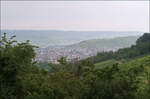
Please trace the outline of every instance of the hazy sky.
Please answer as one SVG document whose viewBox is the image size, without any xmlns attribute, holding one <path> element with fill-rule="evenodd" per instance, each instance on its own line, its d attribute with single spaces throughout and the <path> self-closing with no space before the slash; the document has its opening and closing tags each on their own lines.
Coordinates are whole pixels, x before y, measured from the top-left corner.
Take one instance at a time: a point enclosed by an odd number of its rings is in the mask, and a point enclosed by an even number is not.
<svg viewBox="0 0 150 99">
<path fill-rule="evenodd" d="M 149 1 L 20 1 L 22 2 L 16 1 L 2 1 L 1 4 L 1 18 L 2 22 L 1 22 L 3 30 L 4 29 L 41 29 L 66 30 L 89 31 L 141 31 L 148 32 L 149 30 Z"/>
</svg>

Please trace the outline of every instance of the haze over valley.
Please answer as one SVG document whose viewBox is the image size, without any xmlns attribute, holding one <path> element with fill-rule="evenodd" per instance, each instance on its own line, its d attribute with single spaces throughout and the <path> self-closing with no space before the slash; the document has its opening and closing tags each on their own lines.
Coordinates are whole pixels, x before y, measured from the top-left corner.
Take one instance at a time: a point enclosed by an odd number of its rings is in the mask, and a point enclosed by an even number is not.
<svg viewBox="0 0 150 99">
<path fill-rule="evenodd" d="M 150 99 L 150 47 L 149 14 L 150 0 L 92 0 L 67 0 L 63 1 L 59 0 L 14 0 L 1 0 L 0 3 L 1 8 L 0 43 L 0 99 Z"/>
<path fill-rule="evenodd" d="M 70 31 L 54 30 L 3 30 L 0 32 L 5 33 L 3 32 L 7 33 L 8 37 L 13 36 L 11 35 L 16 35 L 16 37 L 15 39 L 20 42 L 25 42 L 23 41 L 30 40 L 31 42 L 31 44 L 35 45 L 41 48 L 45 48 L 51 46 L 60 46 L 69 45 L 81 42 L 81 41 L 93 39 L 97 39 L 112 38 L 117 37 L 134 36 L 139 36 L 143 34 L 143 32 L 133 31 Z"/>
<path fill-rule="evenodd" d="M 2 33 L 6 32 L 8 36 L 9 37 L 13 35 L 16 35 L 16 40 L 19 42 L 23 42 L 27 40 L 30 40 L 32 45 L 35 45 L 39 47 L 40 48 L 35 49 L 36 53 L 36 57 L 35 60 L 40 61 L 46 61 L 56 63 L 59 58 L 63 56 L 67 58 L 68 61 L 70 61 L 74 59 L 84 59 L 95 55 L 100 52 L 107 51 L 115 51 L 119 49 L 119 48 L 123 48 L 128 47 L 134 44 L 135 44 L 135 42 L 138 38 L 140 36 L 144 33 L 140 32 L 132 31 L 107 31 L 69 31 L 51 30 L 2 30 Z"/>
</svg>

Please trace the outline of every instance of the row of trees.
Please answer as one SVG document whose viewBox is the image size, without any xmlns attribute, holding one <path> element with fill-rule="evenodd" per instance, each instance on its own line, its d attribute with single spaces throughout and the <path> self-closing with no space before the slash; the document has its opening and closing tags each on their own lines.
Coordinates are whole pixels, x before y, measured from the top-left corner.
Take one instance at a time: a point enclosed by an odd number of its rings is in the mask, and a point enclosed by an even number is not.
<svg viewBox="0 0 150 99">
<path fill-rule="evenodd" d="M 6 35 L 5 33 L 0 44 L 0 99 L 149 99 L 150 97 L 149 92 L 150 94 L 150 73 L 149 75 L 150 70 L 149 66 L 147 62 L 129 70 L 121 70 L 117 63 L 112 66 L 99 69 L 95 69 L 92 61 L 88 59 L 74 62 L 75 63 L 67 63 L 65 58 L 63 57 L 58 60 L 60 64 L 56 65 L 54 64 L 50 64 L 51 71 L 47 71 L 43 69 L 39 69 L 34 61 L 34 57 L 35 55 L 34 50 L 35 46 L 30 45 L 28 41 L 24 43 L 18 43 L 12 39 L 13 37 L 8 40 L 6 39 Z"/>
</svg>

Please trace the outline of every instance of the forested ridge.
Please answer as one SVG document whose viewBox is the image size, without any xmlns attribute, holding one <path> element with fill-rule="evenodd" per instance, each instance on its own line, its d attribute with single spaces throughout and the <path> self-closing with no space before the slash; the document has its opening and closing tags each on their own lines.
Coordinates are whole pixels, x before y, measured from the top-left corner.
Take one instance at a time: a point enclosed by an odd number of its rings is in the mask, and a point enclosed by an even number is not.
<svg viewBox="0 0 150 99">
<path fill-rule="evenodd" d="M 103 61 L 110 59 L 123 60 L 128 59 L 132 59 L 139 56 L 143 55 L 150 54 L 150 33 L 145 33 L 145 34 L 138 39 L 137 38 L 136 44 L 131 46 L 131 47 L 126 48 L 122 48 L 117 51 L 113 52 L 114 51 L 105 52 L 101 52 L 99 53 L 95 56 L 88 58 L 90 59 L 95 63 Z"/>
<path fill-rule="evenodd" d="M 49 64 L 51 70 L 43 69 L 39 68 L 34 60 L 35 54 L 34 49 L 37 46 L 33 46 L 27 41 L 23 43 L 17 43 L 17 41 L 13 40 L 14 36 L 9 39 L 6 39 L 6 34 L 5 32 L 0 43 L 0 99 L 150 99 L 150 39 L 150 33 L 146 33 L 142 36 L 136 41 L 136 45 L 132 45 L 131 47 L 127 48 L 120 49 L 115 52 L 106 52 L 98 53 L 97 56 L 91 57 L 87 59 L 81 60 L 80 61 L 76 60 L 70 63 L 67 62 L 65 57 L 63 57 L 58 60 L 59 64 Z M 116 60 L 116 63 L 109 66 L 105 66 L 102 68 L 95 68 L 95 63 L 103 62 L 110 60 Z"/>
</svg>

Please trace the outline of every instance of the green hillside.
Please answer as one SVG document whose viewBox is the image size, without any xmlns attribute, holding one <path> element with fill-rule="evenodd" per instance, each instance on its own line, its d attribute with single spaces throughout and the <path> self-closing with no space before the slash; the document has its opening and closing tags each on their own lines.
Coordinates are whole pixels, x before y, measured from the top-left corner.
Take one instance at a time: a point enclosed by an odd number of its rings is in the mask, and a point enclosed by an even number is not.
<svg viewBox="0 0 150 99">
<path fill-rule="evenodd" d="M 95 64 L 95 68 L 97 69 L 102 67 L 111 66 L 116 63 L 117 63 L 117 61 L 113 59 L 109 60 L 101 62 Z"/>
<path fill-rule="evenodd" d="M 136 88 L 135 95 L 136 93 L 137 97 L 136 99 L 149 99 L 150 97 L 149 92 L 150 94 L 150 55 L 145 55 L 147 56 L 140 57 L 132 60 L 123 64 L 118 65 L 119 70 L 120 71 L 113 76 L 115 77 L 119 77 L 123 79 L 130 80 L 127 82 L 131 83 L 132 87 L 132 88 Z"/>
<path fill-rule="evenodd" d="M 108 52 L 101 52 L 96 55 L 97 56 L 90 57 L 90 58 L 94 63 L 98 63 L 104 61 L 112 59 L 119 60 L 130 59 L 140 56 L 147 54 L 150 54 L 150 33 L 145 33 L 145 34 L 137 39 L 136 44 L 131 46 L 127 48 L 122 48 L 118 50 L 115 52 L 110 51 Z"/>
<path fill-rule="evenodd" d="M 100 62 L 95 64 L 95 68 L 97 69 L 109 66 L 111 66 L 116 63 L 119 63 L 119 67 L 124 70 L 128 70 L 128 69 L 137 67 L 143 65 L 145 66 L 148 65 L 146 66 L 150 65 L 150 55 L 145 55 L 147 56 L 140 57 L 130 60 L 127 61 L 126 59 L 126 61 L 122 63 L 120 60 L 120 62 L 116 60 L 112 59 Z"/>
<path fill-rule="evenodd" d="M 31 42 L 31 44 L 36 45 L 43 48 L 50 46 L 60 45 L 59 46 L 65 45 L 69 45 L 81 42 L 81 41 L 93 39 L 104 38 L 120 37 L 131 36 L 142 35 L 143 33 L 144 32 L 130 31 L 117 31 L 119 32 L 113 31 L 71 31 L 55 30 L 2 30 L 1 32 L 0 30 L 0 34 L 7 33 L 8 37 L 11 37 L 12 35 L 16 35 L 16 37 L 15 39 L 20 42 L 25 42 L 26 40 L 30 40 Z M 110 36 L 107 36 L 108 35 Z"/>
<path fill-rule="evenodd" d="M 50 70 L 46 70 L 43 68 L 38 68 L 44 65 L 37 66 L 36 61 L 34 61 L 35 54 L 34 50 L 35 46 L 32 46 L 28 41 L 23 43 L 18 43 L 12 39 L 8 40 L 6 38 L 6 34 L 4 34 L 0 43 L 0 99 L 150 99 L 150 55 L 149 51 L 150 51 L 149 41 L 150 35 L 149 33 L 145 33 L 144 35 L 137 40 L 136 45 L 130 48 L 126 48 L 122 49 L 117 52 L 103 53 L 101 57 L 101 61 L 96 62 L 104 68 L 99 68 L 95 69 L 95 65 L 93 63 L 91 58 L 80 60 L 76 60 L 68 63 L 65 57 L 63 57 L 58 60 L 59 64 L 50 64 Z M 116 59 L 118 61 L 127 60 L 121 63 L 113 63 Z M 132 54 L 132 58 L 128 56 Z M 117 58 L 113 56 L 113 55 L 117 55 Z"/>
<path fill-rule="evenodd" d="M 129 36 L 127 37 L 120 37 L 108 39 L 95 39 L 91 40 L 83 41 L 79 43 L 71 45 L 70 47 L 77 48 L 119 48 L 128 47 L 134 44 L 135 44 L 136 40 L 140 37 L 138 36 Z"/>
<path fill-rule="evenodd" d="M 119 65 L 120 70 L 126 70 L 127 71 L 133 68 L 137 68 L 141 66 L 150 66 L 150 55 L 146 55 L 146 56 L 141 57 L 133 59 L 134 60 L 129 61 Z"/>
<path fill-rule="evenodd" d="M 107 79 L 106 78 L 115 80 L 115 81 L 119 83 L 116 84 L 118 84 L 116 89 L 123 91 L 128 90 L 128 96 L 125 98 L 122 99 L 125 99 L 129 97 L 131 97 L 128 99 L 149 99 L 150 97 L 149 93 L 150 91 L 150 55 L 144 55 L 146 56 L 138 57 L 136 58 L 125 62 L 125 63 L 120 64 L 116 64 L 104 66 L 101 65 L 103 62 L 99 63 L 100 64 L 99 66 L 100 66 L 98 71 L 102 71 L 98 73 L 103 77 L 106 77 L 103 79 Z M 110 82 L 106 84 L 112 84 L 114 87 L 115 85 L 113 80 L 112 83 L 110 79 Z M 121 85 L 124 89 L 121 90 L 117 88 L 121 87 Z M 105 60 L 106 65 L 107 63 L 108 65 L 110 60 L 106 61 Z M 118 98 L 116 99 L 120 99 L 122 97 Z M 126 88 L 124 85 L 127 85 Z M 111 98 L 111 99 L 115 99 L 116 98 Z M 96 68 L 98 68 L 97 66 Z M 101 67 L 103 68 L 100 68 Z M 123 87 L 122 85 L 123 84 Z"/>
</svg>

